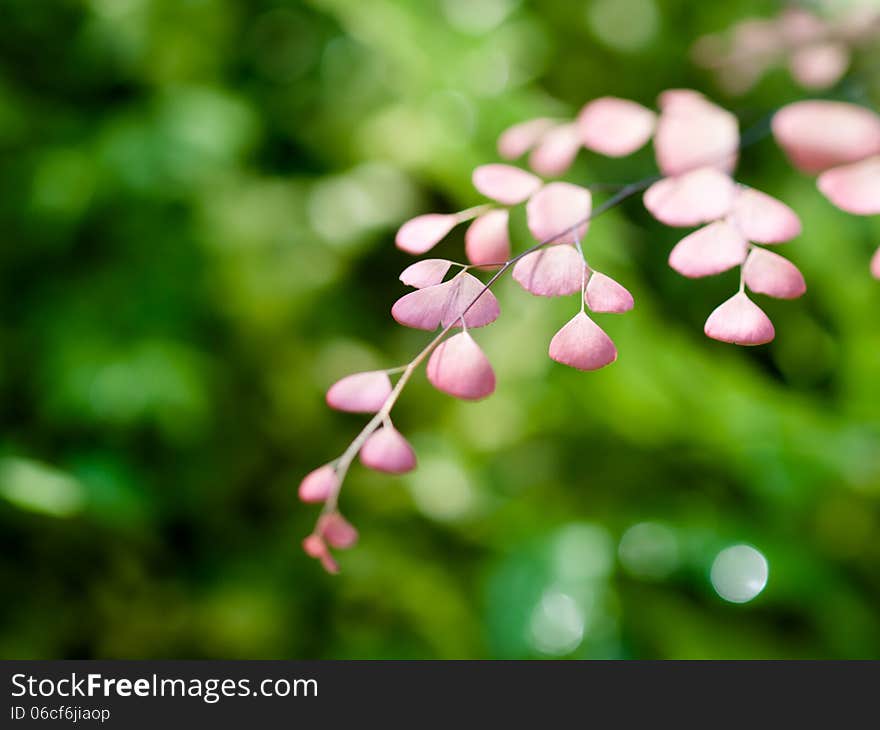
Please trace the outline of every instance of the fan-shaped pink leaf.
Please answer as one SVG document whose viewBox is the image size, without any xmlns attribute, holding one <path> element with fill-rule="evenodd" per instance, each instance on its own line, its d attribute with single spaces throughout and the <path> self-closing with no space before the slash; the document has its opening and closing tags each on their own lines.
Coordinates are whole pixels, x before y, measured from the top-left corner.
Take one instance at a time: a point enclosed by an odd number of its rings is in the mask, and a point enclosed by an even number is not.
<svg viewBox="0 0 880 730">
<path fill-rule="evenodd" d="M 391 383 L 387 373 L 383 371 L 370 371 L 353 374 L 345 377 L 333 384 L 327 392 L 326 401 L 330 407 L 341 411 L 357 413 L 374 413 L 382 407 L 391 391 Z"/>
<path fill-rule="evenodd" d="M 328 464 L 314 470 L 304 477 L 299 486 L 298 494 L 301 501 L 309 503 L 323 502 L 339 487 L 339 479 L 333 467 Z"/>
<path fill-rule="evenodd" d="M 802 295 L 806 290 L 806 285 L 803 276 L 796 266 L 784 257 L 764 249 L 755 248 L 750 253 L 743 267 L 743 276 L 745 284 L 751 291 L 782 299 L 793 299 Z"/>
<path fill-rule="evenodd" d="M 402 283 L 415 288 L 422 288 L 441 283 L 444 277 L 452 265 L 452 262 L 444 259 L 427 259 L 417 262 L 409 266 L 401 273 L 399 278 Z"/>
<path fill-rule="evenodd" d="M 880 155 L 876 155 L 863 161 L 830 169 L 820 175 L 818 182 L 819 189 L 835 206 L 847 212 L 859 215 L 871 215 L 880 214 Z"/>
<path fill-rule="evenodd" d="M 736 226 L 749 241 L 766 244 L 774 244 L 790 240 L 801 233 L 800 219 L 792 209 L 780 201 L 755 189 L 742 187 L 737 191 L 731 213 L 731 217 Z"/>
<path fill-rule="evenodd" d="M 707 336 L 720 341 L 743 345 L 756 345 L 768 343 L 775 337 L 774 326 L 765 313 L 742 292 L 739 292 L 716 308 L 710 315 L 705 324 L 704 331 Z"/>
<path fill-rule="evenodd" d="M 613 342 L 603 330 L 584 313 L 580 312 L 555 334 L 550 343 L 549 356 L 555 361 L 582 370 L 596 370 L 617 360 L 617 352 Z"/>
<path fill-rule="evenodd" d="M 557 126 L 546 132 L 539 141 L 529 157 L 529 165 L 536 172 L 545 177 L 554 177 L 562 174 L 569 169 L 581 147 L 581 141 L 575 124 L 571 123 Z"/>
<path fill-rule="evenodd" d="M 577 240 L 582 240 L 588 228 L 592 202 L 590 191 L 577 185 L 561 182 L 554 182 L 545 186 L 529 200 L 526 210 L 529 230 L 538 241 L 546 241 L 551 238 L 555 243 L 571 243 Z"/>
<path fill-rule="evenodd" d="M 395 241 L 397 247 L 411 254 L 422 254 L 431 249 L 444 238 L 459 221 L 457 215 L 445 214 L 425 214 L 414 218 L 403 224 L 397 233 Z"/>
<path fill-rule="evenodd" d="M 870 265 L 870 270 L 873 277 L 880 280 L 880 247 L 875 252 L 871 260 Z"/>
<path fill-rule="evenodd" d="M 794 50 L 789 60 L 789 66 L 793 77 L 803 88 L 820 90 L 827 89 L 833 86 L 843 77 L 850 63 L 850 55 L 848 47 L 842 43 L 828 41 L 814 44 Z"/>
<path fill-rule="evenodd" d="M 525 256 L 514 266 L 513 277 L 522 287 L 531 293 L 540 296 L 563 296 L 573 294 L 580 291 L 584 280 L 586 265 L 580 253 L 572 245 L 564 244 L 555 246 L 544 247 Z"/>
<path fill-rule="evenodd" d="M 739 143 L 738 121 L 734 115 L 698 94 L 688 90 L 674 90 L 661 96 L 662 111 L 658 120 L 654 138 L 655 155 L 659 166 L 664 175 L 678 175 L 706 165 L 730 173 L 736 165 Z"/>
<path fill-rule="evenodd" d="M 868 109 L 850 103 L 813 100 L 793 103 L 784 107 L 773 116 L 772 127 L 774 136 L 793 164 L 806 173 L 816 173 L 838 165 L 855 162 L 880 153 L 880 116 Z"/>
<path fill-rule="evenodd" d="M 462 399 L 477 400 L 491 395 L 495 389 L 495 375 L 488 359 L 468 332 L 461 332 L 442 342 L 433 352 L 427 366 L 427 376 L 432 385 L 441 391 Z"/>
<path fill-rule="evenodd" d="M 590 102 L 584 106 L 578 116 L 577 123 L 581 141 L 586 148 L 611 157 L 619 157 L 631 154 L 647 143 L 654 131 L 657 117 L 653 111 L 635 102 L 615 97 L 603 97 Z"/>
<path fill-rule="evenodd" d="M 524 170 L 510 165 L 493 163 L 477 167 L 473 172 L 472 179 L 475 188 L 482 194 L 505 205 L 516 205 L 526 200 L 541 187 L 542 181 L 536 176 Z"/>
<path fill-rule="evenodd" d="M 631 310 L 635 304 L 630 292 L 615 280 L 595 270 L 591 275 L 585 291 L 585 301 L 591 311 L 601 313 L 622 313 Z"/>
<path fill-rule="evenodd" d="M 666 225 L 683 227 L 696 225 L 720 219 L 728 213 L 733 203 L 736 190 L 736 186 L 728 175 L 710 167 L 704 167 L 682 175 L 665 178 L 651 185 L 644 194 L 643 201 L 649 212 L 658 220 Z"/>
<path fill-rule="evenodd" d="M 718 274 L 742 263 L 745 259 L 748 252 L 748 242 L 738 230 L 725 221 L 717 221 L 693 232 L 680 241 L 672 250 L 669 257 L 669 266 L 681 274 L 690 278 L 696 278 Z"/>
<path fill-rule="evenodd" d="M 321 537 L 331 546 L 338 549 L 345 549 L 353 547 L 356 543 L 358 539 L 358 532 L 342 515 L 337 512 L 333 512 L 320 518 L 318 527 Z"/>
<path fill-rule="evenodd" d="M 366 466 L 375 470 L 393 474 L 400 474 L 408 472 L 414 469 L 416 465 L 416 456 L 408 441 L 392 426 L 384 426 L 370 435 L 360 450 L 360 460 Z"/>
<path fill-rule="evenodd" d="M 509 211 L 498 209 L 484 214 L 475 219 L 468 228 L 465 235 L 465 250 L 468 261 L 472 264 L 479 266 L 505 262 L 510 256 L 511 247 L 508 231 Z"/>
<path fill-rule="evenodd" d="M 514 125 L 503 132 L 498 139 L 498 151 L 501 157 L 508 159 L 516 159 L 535 146 L 539 140 L 555 123 L 551 118 L 538 118 Z"/>
<path fill-rule="evenodd" d="M 440 326 L 446 327 L 456 322 L 467 308 L 464 318 L 467 327 L 481 327 L 494 321 L 501 314 L 497 299 L 492 292 L 484 289 L 484 284 L 471 274 L 463 272 L 445 282 L 413 291 L 396 301 L 392 308 L 392 316 L 399 323 L 406 326 L 431 331 Z"/>
</svg>

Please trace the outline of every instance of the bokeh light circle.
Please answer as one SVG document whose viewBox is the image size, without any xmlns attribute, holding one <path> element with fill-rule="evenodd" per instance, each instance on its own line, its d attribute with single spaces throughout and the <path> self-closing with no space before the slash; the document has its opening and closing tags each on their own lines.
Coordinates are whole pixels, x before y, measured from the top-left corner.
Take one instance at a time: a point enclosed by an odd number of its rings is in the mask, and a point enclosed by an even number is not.
<svg viewBox="0 0 880 730">
<path fill-rule="evenodd" d="M 715 591 L 725 600 L 735 603 L 745 603 L 752 600 L 763 591 L 768 581 L 769 565 L 764 555 L 751 546 L 741 544 L 726 548 L 718 553 L 711 568 L 710 578 Z"/>
</svg>

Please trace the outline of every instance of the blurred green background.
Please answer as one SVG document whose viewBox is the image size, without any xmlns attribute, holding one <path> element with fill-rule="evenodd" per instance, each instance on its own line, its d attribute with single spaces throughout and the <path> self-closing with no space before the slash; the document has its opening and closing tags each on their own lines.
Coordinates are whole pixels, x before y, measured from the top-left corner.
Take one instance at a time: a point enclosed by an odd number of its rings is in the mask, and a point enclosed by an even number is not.
<svg viewBox="0 0 880 730">
<path fill-rule="evenodd" d="M 507 125 L 541 114 L 571 115 L 589 98 L 612 93 L 651 105 L 664 87 L 694 86 L 737 112 L 745 129 L 803 92 L 779 69 L 744 98 L 730 99 L 686 57 L 696 37 L 780 8 L 776 2 L 661 0 L 0 0 L 0 434 L 0 656 L 11 658 L 153 657 L 284 658 L 685 658 L 880 657 L 880 286 L 867 272 L 880 224 L 834 210 L 766 138 L 745 152 L 738 177 L 790 203 L 802 216 L 806 232 L 784 250 L 806 273 L 809 294 L 794 303 L 757 298 L 777 325 L 772 345 L 744 350 L 705 339 L 702 321 L 736 286 L 735 274 L 688 282 L 664 264 L 680 232 L 652 223 L 636 198 L 594 222 L 585 245 L 591 262 L 629 287 L 637 299 L 633 313 L 598 317 L 621 351 L 618 363 L 595 374 L 577 373 L 546 358 L 549 337 L 576 311 L 574 301 L 532 298 L 508 280 L 498 288 L 503 317 L 475 335 L 495 365 L 500 384 L 493 398 L 471 405 L 438 394 L 418 375 L 396 409 L 395 423 L 416 446 L 421 467 L 408 477 L 381 476 L 354 465 L 342 497 L 343 512 L 361 529 L 361 544 L 341 557 L 342 576 L 328 576 L 299 550 L 317 512 L 295 499 L 300 477 L 342 451 L 364 419 L 327 410 L 322 393 L 341 374 L 406 362 L 428 337 L 394 324 L 388 309 L 405 290 L 395 277 L 412 260 L 392 246 L 396 226 L 419 212 L 457 210 L 481 201 L 468 182 L 473 166 L 496 159 L 495 138 Z M 754 546 L 770 565 L 766 590 L 743 605 L 722 600 L 709 577 L 717 553 L 736 543 Z M 583 153 L 566 179 L 583 183 L 635 181 L 655 171 L 650 149 L 618 162 Z M 863 58 L 832 96 L 877 105 L 876 68 Z M 437 252 L 461 259 L 460 231 Z"/>
</svg>

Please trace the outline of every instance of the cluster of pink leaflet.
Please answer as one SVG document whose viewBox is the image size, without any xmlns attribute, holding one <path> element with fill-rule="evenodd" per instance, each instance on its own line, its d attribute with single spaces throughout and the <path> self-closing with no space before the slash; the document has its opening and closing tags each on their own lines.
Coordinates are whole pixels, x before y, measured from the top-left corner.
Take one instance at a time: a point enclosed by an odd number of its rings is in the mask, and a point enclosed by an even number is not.
<svg viewBox="0 0 880 730">
<path fill-rule="evenodd" d="M 847 9 L 831 8 L 826 17 L 797 6 L 786 7 L 772 18 L 748 18 L 734 25 L 726 33 L 703 36 L 694 46 L 692 55 L 699 65 L 717 72 L 719 83 L 729 92 L 735 94 L 745 93 L 755 85 L 767 71 L 776 66 L 787 66 L 792 77 L 803 89 L 824 90 L 832 87 L 843 77 L 850 65 L 853 50 L 874 40 L 880 31 L 880 11 L 873 0 L 863 0 Z"/>
<path fill-rule="evenodd" d="M 325 505 L 313 531 L 304 542 L 304 549 L 332 573 L 339 569 L 329 550 L 354 546 L 358 534 L 337 510 L 340 486 L 355 455 L 369 469 L 399 475 L 416 468 L 416 452 L 391 422 L 391 409 L 413 371 L 427 358 L 427 378 L 436 389 L 460 399 L 479 400 L 493 394 L 497 381 L 490 362 L 469 331 L 495 322 L 501 307 L 489 287 L 507 270 L 528 293 L 544 297 L 578 295 L 576 313 L 549 341 L 549 357 L 579 370 L 595 370 L 615 362 L 618 353 L 613 341 L 590 315 L 628 312 L 634 305 L 628 289 L 587 263 L 584 243 L 592 213 L 592 192 L 575 184 L 543 179 L 566 172 L 582 148 L 615 158 L 631 154 L 652 140 L 660 176 L 644 191 L 644 205 L 657 220 L 669 226 L 695 228 L 672 249 L 668 264 L 689 279 L 715 275 L 739 267 L 739 289 L 710 314 L 703 330 L 712 339 L 743 345 L 759 345 L 774 339 L 774 325 L 745 291 L 782 299 L 796 298 L 807 290 L 802 274 L 791 262 L 766 247 L 789 241 L 801 232 L 800 220 L 790 207 L 763 192 L 738 184 L 732 177 L 740 151 L 739 125 L 734 115 L 692 90 L 670 90 L 660 95 L 658 113 L 629 100 L 607 97 L 589 102 L 572 122 L 539 118 L 513 126 L 499 137 L 499 154 L 510 161 L 526 155 L 533 172 L 508 164 L 487 164 L 473 170 L 473 187 L 491 202 L 458 213 L 421 215 L 405 223 L 396 234 L 396 246 L 413 255 L 427 254 L 459 224 L 469 223 L 464 236 L 466 264 L 443 258 L 426 258 L 406 267 L 399 279 L 412 290 L 393 303 L 392 317 L 403 326 L 440 333 L 403 368 L 356 373 L 333 384 L 326 394 L 327 405 L 340 411 L 374 414 L 342 456 L 306 475 L 299 487 L 300 500 Z M 880 116 L 856 106 L 827 102 L 802 102 L 782 109 L 773 120 L 774 135 L 799 169 L 820 173 L 819 188 L 836 206 L 860 214 L 880 213 Z M 510 209 L 524 204 L 527 226 L 536 244 L 514 255 L 509 232 Z M 486 284 L 471 272 L 497 271 Z M 872 266 L 875 276 L 880 268 L 879 253 Z M 400 373 L 395 385 L 389 376 Z"/>
<path fill-rule="evenodd" d="M 844 211 L 858 215 L 880 215 L 880 115 L 869 109 L 848 103 L 816 100 L 798 102 L 786 106 L 773 117 L 773 134 L 795 167 L 808 174 L 818 174 L 818 188 L 832 204 Z M 870 268 L 873 276 L 880 279 L 880 247 L 871 260 Z"/>
</svg>

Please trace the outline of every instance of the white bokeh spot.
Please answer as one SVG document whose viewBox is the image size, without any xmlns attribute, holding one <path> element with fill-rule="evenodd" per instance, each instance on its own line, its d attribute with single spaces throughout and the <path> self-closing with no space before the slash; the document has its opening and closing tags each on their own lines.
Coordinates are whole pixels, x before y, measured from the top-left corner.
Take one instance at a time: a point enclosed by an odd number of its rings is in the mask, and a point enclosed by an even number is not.
<svg viewBox="0 0 880 730">
<path fill-rule="evenodd" d="M 751 546 L 741 544 L 726 548 L 718 553 L 711 568 L 710 578 L 715 591 L 725 600 L 735 603 L 745 603 L 752 600 L 763 591 L 768 581 L 769 565 L 764 555 Z"/>
</svg>

